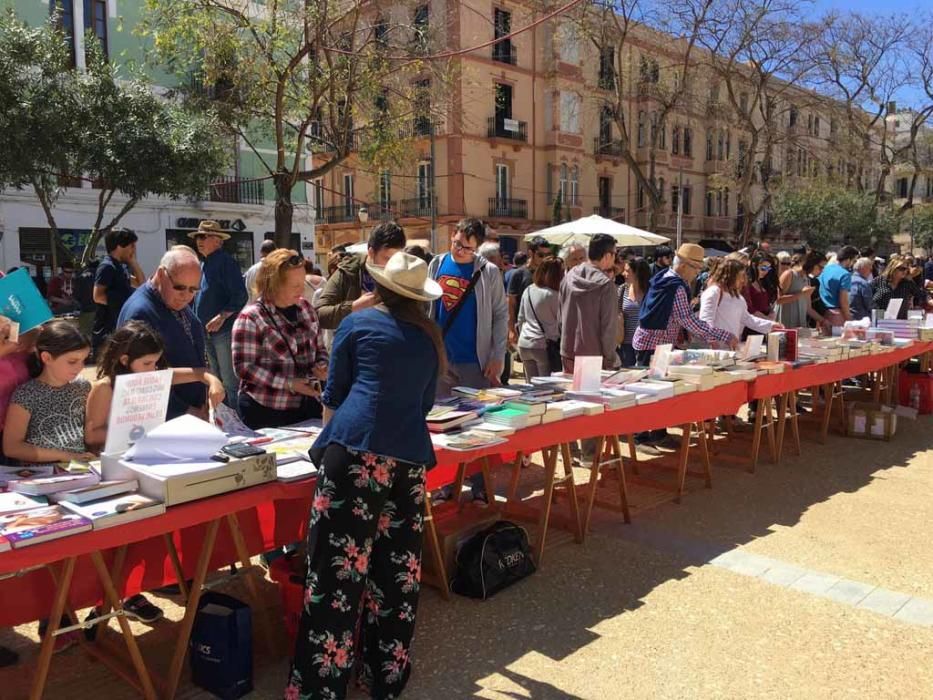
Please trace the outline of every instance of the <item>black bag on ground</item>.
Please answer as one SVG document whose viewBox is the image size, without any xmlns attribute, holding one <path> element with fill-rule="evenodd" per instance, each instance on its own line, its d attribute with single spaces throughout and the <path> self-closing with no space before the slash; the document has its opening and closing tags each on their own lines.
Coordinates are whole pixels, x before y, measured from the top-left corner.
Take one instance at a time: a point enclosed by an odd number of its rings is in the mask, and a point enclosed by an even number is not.
<svg viewBox="0 0 933 700">
<path fill-rule="evenodd" d="M 535 572 L 536 567 L 532 559 L 526 529 L 508 521 L 499 521 L 468 539 L 458 550 L 456 560 L 456 573 L 450 588 L 456 593 L 465 596 L 484 600 Z"/>
<path fill-rule="evenodd" d="M 233 597 L 219 592 L 209 591 L 201 595 L 190 641 L 190 661 L 193 684 L 225 700 L 233 700 L 253 691 L 252 625 L 250 607 Z"/>
</svg>

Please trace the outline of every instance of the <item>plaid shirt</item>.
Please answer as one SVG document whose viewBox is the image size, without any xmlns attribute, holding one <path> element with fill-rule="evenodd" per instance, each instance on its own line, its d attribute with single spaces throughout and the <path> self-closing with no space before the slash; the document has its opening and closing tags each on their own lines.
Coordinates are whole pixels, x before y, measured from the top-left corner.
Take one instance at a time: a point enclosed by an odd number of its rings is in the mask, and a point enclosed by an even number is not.
<svg viewBox="0 0 933 700">
<path fill-rule="evenodd" d="M 297 319 L 294 324 L 274 306 L 257 301 L 244 308 L 234 323 L 232 347 L 233 365 L 240 382 L 239 391 L 245 392 L 264 407 L 276 410 L 299 409 L 303 396 L 289 392 L 286 385 L 290 378 L 309 378 L 316 363 L 328 363 L 328 354 L 322 339 L 317 314 L 307 300 L 301 298 L 297 304 L 298 310 Z"/>
<path fill-rule="evenodd" d="M 676 343 L 680 334 L 681 329 L 688 331 L 691 335 L 702 338 L 708 342 L 718 341 L 725 344 L 729 344 L 735 336 L 725 330 L 714 328 L 697 318 L 692 311 L 684 287 L 677 287 L 671 315 L 669 319 L 667 328 L 662 330 L 638 328 L 635 332 L 633 340 L 633 347 L 637 350 L 653 350 L 659 345 Z M 669 270 L 667 274 L 672 275 L 676 274 L 673 270 Z"/>
</svg>

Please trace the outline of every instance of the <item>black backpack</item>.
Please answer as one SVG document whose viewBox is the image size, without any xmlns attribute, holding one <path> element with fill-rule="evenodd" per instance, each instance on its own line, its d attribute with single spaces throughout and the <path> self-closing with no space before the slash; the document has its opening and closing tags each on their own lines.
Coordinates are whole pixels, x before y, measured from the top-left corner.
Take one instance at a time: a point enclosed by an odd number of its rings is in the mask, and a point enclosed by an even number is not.
<svg viewBox="0 0 933 700">
<path fill-rule="evenodd" d="M 484 600 L 505 588 L 535 572 L 536 567 L 532 559 L 526 529 L 508 521 L 499 521 L 468 539 L 458 550 L 456 560 L 456 574 L 451 585 L 452 590 L 461 595 Z"/>
</svg>

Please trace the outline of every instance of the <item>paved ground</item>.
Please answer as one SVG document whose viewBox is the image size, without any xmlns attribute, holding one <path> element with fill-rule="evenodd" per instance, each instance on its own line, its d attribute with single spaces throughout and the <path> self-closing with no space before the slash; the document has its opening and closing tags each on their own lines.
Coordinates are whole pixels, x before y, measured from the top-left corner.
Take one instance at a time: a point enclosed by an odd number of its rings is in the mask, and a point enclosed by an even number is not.
<svg viewBox="0 0 933 700">
<path fill-rule="evenodd" d="M 633 524 L 626 526 L 609 511 L 597 511 L 591 535 L 581 547 L 560 532 L 550 539 L 542 569 L 530 579 L 484 603 L 459 598 L 446 603 L 430 588 L 423 594 L 415 652 L 416 668 L 406 697 L 425 700 L 551 698 L 933 698 L 933 566 L 933 417 L 902 422 L 895 441 L 888 443 L 831 437 L 825 447 L 805 440 L 805 457 L 788 457 L 779 467 L 763 462 L 755 475 L 714 464 L 714 489 L 705 491 L 697 480 L 681 506 L 647 488 L 632 489 L 637 508 Z M 134 698 L 135 694 L 76 649 L 56 657 L 47 698 Z M 35 625 L 0 632 L 0 643 L 18 647 L 26 658 L 20 668 L 0 670 L 0 698 L 24 698 L 35 650 Z M 254 698 L 280 698 L 287 662 L 260 658 Z M 173 625 L 161 622 L 142 636 L 143 650 L 161 670 L 169 655 Z M 167 598 L 156 600 L 176 619 L 180 609 Z M 198 699 L 207 695 L 186 684 L 180 696 Z M 269 582 L 265 593 L 275 617 L 276 589 Z M 738 455 L 748 450 L 741 444 L 721 449 Z M 537 473 L 529 469 L 523 480 L 531 488 Z M 234 581 L 225 586 L 236 594 L 242 584 Z"/>
</svg>

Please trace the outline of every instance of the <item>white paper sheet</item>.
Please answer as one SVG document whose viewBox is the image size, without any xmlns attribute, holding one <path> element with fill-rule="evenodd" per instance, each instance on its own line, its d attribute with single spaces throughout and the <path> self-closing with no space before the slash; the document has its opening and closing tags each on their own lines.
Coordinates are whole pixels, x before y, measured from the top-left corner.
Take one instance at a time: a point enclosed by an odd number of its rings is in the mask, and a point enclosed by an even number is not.
<svg viewBox="0 0 933 700">
<path fill-rule="evenodd" d="M 227 436 L 219 429 L 200 419 L 186 414 L 167 422 L 151 431 L 127 450 L 125 457 L 135 462 L 146 464 L 161 464 L 173 462 L 208 462 L 212 456 L 228 442 Z"/>
<path fill-rule="evenodd" d="M 884 316 L 885 320 L 892 320 L 897 319 L 904 299 L 897 298 L 889 300 Z"/>
<path fill-rule="evenodd" d="M 572 387 L 574 391 L 598 391 L 601 384 L 602 356 L 578 356 L 574 358 L 574 371 Z"/>
<path fill-rule="evenodd" d="M 656 347 L 653 357 L 652 370 L 652 376 L 659 378 L 663 378 L 667 376 L 667 372 L 670 365 L 673 344 L 661 344 Z"/>
</svg>

